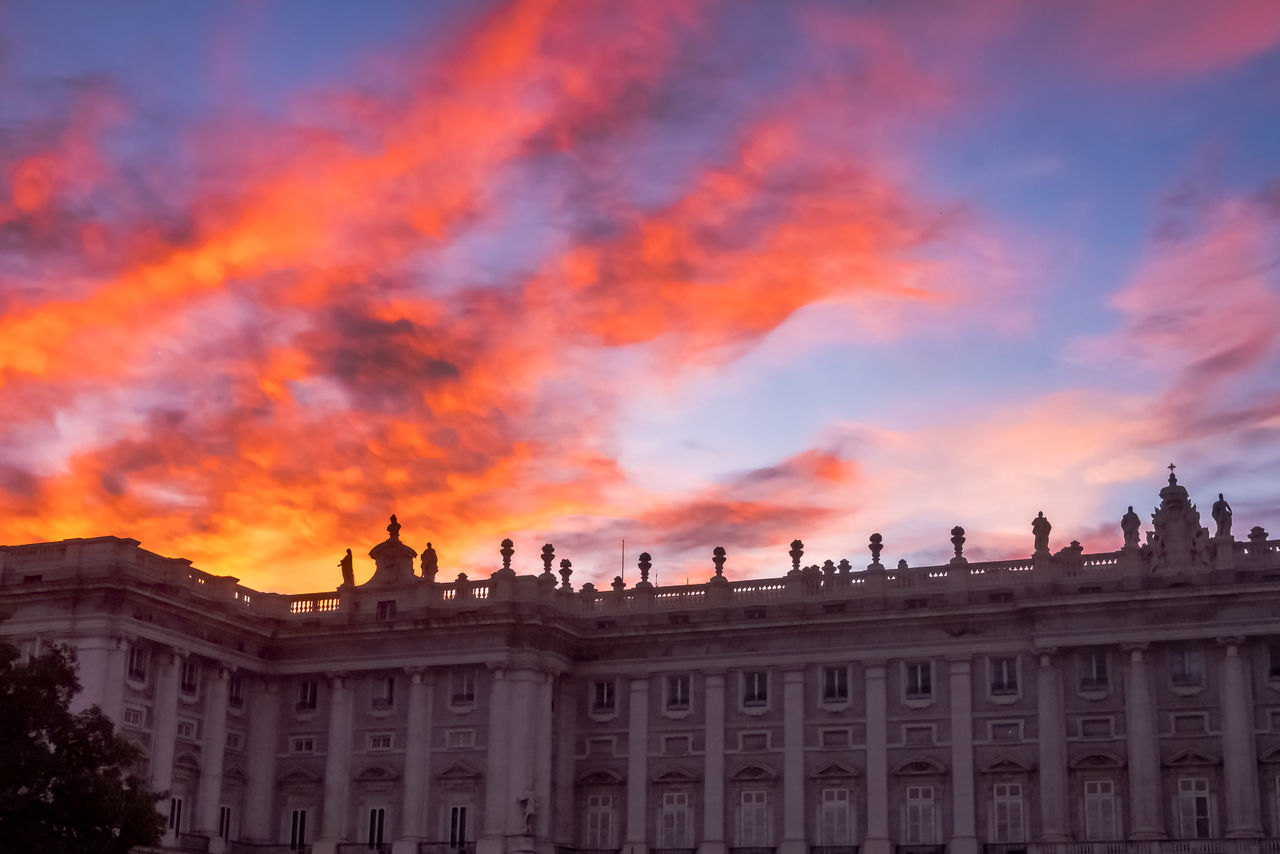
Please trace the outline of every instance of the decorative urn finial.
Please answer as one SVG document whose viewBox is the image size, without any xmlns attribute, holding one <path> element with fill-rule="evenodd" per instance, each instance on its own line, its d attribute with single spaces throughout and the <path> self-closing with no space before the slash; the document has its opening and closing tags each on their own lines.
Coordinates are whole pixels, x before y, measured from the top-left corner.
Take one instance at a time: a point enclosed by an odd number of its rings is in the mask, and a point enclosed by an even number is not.
<svg viewBox="0 0 1280 854">
<path fill-rule="evenodd" d="M 513 544 L 512 540 L 506 538 L 501 541 L 501 547 L 500 551 L 503 561 L 503 572 L 511 572 L 511 559 L 514 553 Z"/>
<path fill-rule="evenodd" d="M 951 531 L 951 541 L 954 547 L 955 555 L 951 562 L 960 563 L 966 562 L 963 556 L 963 547 L 966 540 L 964 528 L 960 526 L 955 526 Z"/>
<path fill-rule="evenodd" d="M 872 567 L 880 567 L 880 555 L 883 548 L 882 537 L 881 533 L 872 533 L 869 539 L 869 547 L 872 557 Z"/>
<path fill-rule="evenodd" d="M 641 575 L 641 584 L 649 585 L 649 575 L 651 567 L 651 555 L 646 552 L 642 552 L 639 556 L 638 561 L 638 565 Z"/>
<path fill-rule="evenodd" d="M 713 549 L 713 562 L 715 569 L 715 578 L 723 578 L 723 569 L 727 558 L 724 546 L 718 546 Z"/>
<path fill-rule="evenodd" d="M 552 575 L 552 566 L 555 556 L 554 546 L 550 543 L 546 543 L 542 548 L 541 553 L 541 558 L 544 566 L 543 575 Z"/>
<path fill-rule="evenodd" d="M 793 572 L 800 573 L 800 562 L 803 555 L 804 543 L 799 539 L 791 541 L 791 547 L 789 552 L 792 562 Z"/>
<path fill-rule="evenodd" d="M 572 591 L 572 587 L 570 582 L 570 578 L 572 571 L 572 565 L 570 559 L 566 558 L 560 561 L 560 568 L 559 572 L 562 579 L 561 589 L 568 591 Z"/>
</svg>

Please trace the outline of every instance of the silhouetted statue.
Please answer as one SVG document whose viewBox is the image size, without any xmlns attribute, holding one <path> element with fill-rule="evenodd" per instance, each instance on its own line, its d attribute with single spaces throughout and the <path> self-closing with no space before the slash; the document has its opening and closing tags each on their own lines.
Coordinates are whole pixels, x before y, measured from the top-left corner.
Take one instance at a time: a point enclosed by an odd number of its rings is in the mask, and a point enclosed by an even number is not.
<svg viewBox="0 0 1280 854">
<path fill-rule="evenodd" d="M 343 581 L 343 586 L 348 587 L 354 586 L 353 563 L 353 557 L 351 549 L 347 548 L 345 556 L 340 561 L 339 566 L 341 569 Z"/>
<path fill-rule="evenodd" d="M 1216 537 L 1229 537 L 1231 534 L 1232 520 L 1232 510 L 1229 504 L 1225 499 L 1221 492 L 1219 498 L 1212 506 L 1212 516 L 1217 525 Z"/>
<path fill-rule="evenodd" d="M 422 577 L 427 580 L 432 581 L 437 573 L 438 569 L 438 558 L 431 542 L 429 542 L 421 557 L 421 563 Z"/>
<path fill-rule="evenodd" d="M 1126 514 L 1122 517 L 1121 526 L 1124 538 L 1124 548 L 1139 548 L 1139 531 L 1141 523 L 1140 517 L 1135 513 L 1132 505 L 1130 505 Z"/>
<path fill-rule="evenodd" d="M 396 515 L 392 514 L 390 517 L 390 522 L 387 528 L 390 540 L 398 542 L 399 540 L 399 533 L 402 527 L 398 522 Z"/>
<path fill-rule="evenodd" d="M 1048 553 L 1049 549 L 1049 537 L 1051 529 L 1051 523 L 1044 516 L 1043 511 L 1039 511 L 1038 516 L 1031 522 L 1034 538 L 1034 548 L 1036 553 Z"/>
</svg>

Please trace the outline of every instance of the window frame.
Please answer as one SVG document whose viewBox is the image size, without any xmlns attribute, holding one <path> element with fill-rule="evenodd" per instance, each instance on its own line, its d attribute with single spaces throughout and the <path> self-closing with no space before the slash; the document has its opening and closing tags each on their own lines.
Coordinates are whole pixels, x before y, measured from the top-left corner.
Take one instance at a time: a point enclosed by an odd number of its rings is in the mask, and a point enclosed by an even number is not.
<svg viewBox="0 0 1280 854">
<path fill-rule="evenodd" d="M 612 677 L 590 678 L 588 685 L 588 713 L 594 720 L 607 720 L 616 717 L 619 711 L 618 690 L 617 679 Z"/>
<path fill-rule="evenodd" d="M 836 664 L 834 665 L 821 665 L 819 672 L 819 704 L 825 708 L 844 708 L 852 703 L 852 681 L 849 664 Z"/>
<path fill-rule="evenodd" d="M 392 675 L 374 676 L 370 688 L 370 708 L 373 713 L 387 714 L 395 710 L 396 698 L 396 677 Z"/>
<path fill-rule="evenodd" d="M 754 668 L 747 670 L 739 671 L 739 687 L 738 698 L 740 711 L 747 714 L 762 714 L 770 708 L 771 694 L 770 685 L 771 671 L 767 668 Z"/>
<path fill-rule="evenodd" d="M 182 657 L 179 668 L 179 690 L 182 695 L 189 697 L 198 697 L 200 689 L 200 666 L 195 662 Z"/>
<path fill-rule="evenodd" d="M 691 673 L 678 673 L 674 674 L 666 674 L 663 679 L 663 714 L 669 717 L 682 718 L 687 716 L 693 712 L 693 677 Z"/>
<path fill-rule="evenodd" d="M 1096 778 L 1083 780 L 1082 812 L 1084 840 L 1090 842 L 1103 842 L 1118 841 L 1124 839 L 1121 818 L 1121 805 L 1117 794 L 1115 780 Z M 1109 811 L 1109 823 L 1106 816 L 1101 814 Z M 1107 830 L 1108 824 L 1110 835 L 1103 835 Z M 1095 787 L 1095 791 L 1090 791 L 1090 787 Z M 1107 791 L 1101 790 L 1104 785 Z M 1091 804 L 1095 805 L 1091 811 Z"/>
<path fill-rule="evenodd" d="M 468 711 L 475 707 L 478 683 L 476 668 L 463 668 L 450 671 L 449 694 L 449 707 L 455 711 L 463 710 Z"/>
<path fill-rule="evenodd" d="M 1077 692 L 1084 696 L 1105 696 L 1110 693 L 1112 685 L 1110 657 L 1107 649 L 1088 649 L 1079 651 L 1077 658 Z"/>
<path fill-rule="evenodd" d="M 935 664 L 933 659 L 912 659 L 902 661 L 902 700 L 905 705 L 917 707 L 932 704 L 936 699 L 936 683 Z M 924 678 L 920 679 L 921 674 Z"/>
<path fill-rule="evenodd" d="M 302 678 L 297 683 L 298 687 L 295 711 L 304 713 L 316 711 L 318 704 L 318 696 L 319 680 L 312 678 Z"/>
<path fill-rule="evenodd" d="M 1021 655 L 1005 655 L 987 656 L 988 676 L 988 699 L 997 703 L 1007 703 L 1016 701 L 1022 695 L 1021 664 Z"/>
<path fill-rule="evenodd" d="M 1175 796 L 1176 812 L 1180 839 L 1215 839 L 1216 820 L 1214 795 L 1210 779 L 1202 776 L 1179 776 L 1177 780 Z M 1201 815 L 1200 804 L 1204 809 Z"/>
<path fill-rule="evenodd" d="M 989 829 L 990 843 L 1026 843 L 1026 804 L 1021 783 L 1013 782 L 996 782 L 991 785 L 991 824 Z"/>
</svg>

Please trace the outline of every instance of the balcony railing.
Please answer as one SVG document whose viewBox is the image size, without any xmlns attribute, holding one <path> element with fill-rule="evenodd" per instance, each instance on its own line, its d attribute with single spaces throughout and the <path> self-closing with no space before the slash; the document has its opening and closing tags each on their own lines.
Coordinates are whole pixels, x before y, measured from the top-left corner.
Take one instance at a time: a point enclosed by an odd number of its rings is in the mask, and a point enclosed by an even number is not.
<svg viewBox="0 0 1280 854">
<path fill-rule="evenodd" d="M 810 854 L 858 854 L 859 849 L 857 845 L 816 845 L 810 847 Z"/>
<path fill-rule="evenodd" d="M 732 847 L 728 848 L 729 854 L 775 854 L 776 848 L 772 846 L 742 846 L 740 847 Z"/>
<path fill-rule="evenodd" d="M 287 843 L 257 843 L 241 841 L 228 841 L 227 846 L 227 854 L 310 854 L 310 845 L 291 846 Z"/>
<path fill-rule="evenodd" d="M 893 846 L 895 854 L 945 854 L 946 848 L 945 844 L 905 844 Z"/>
<path fill-rule="evenodd" d="M 391 854 L 392 848 L 391 843 L 378 843 L 374 844 L 362 843 L 338 843 L 335 849 L 338 854 Z"/>
<path fill-rule="evenodd" d="M 696 854 L 697 848 L 649 848 L 649 854 Z"/>
<path fill-rule="evenodd" d="M 1280 839 L 1268 838 L 1264 839 L 1199 839 L 1132 841 L 1125 840 L 1107 841 L 1013 843 L 988 843 L 983 846 L 984 854 L 1280 854 Z M 903 846 L 898 846 L 900 854 Z"/>
<path fill-rule="evenodd" d="M 441 842 L 421 842 L 418 846 L 418 854 L 475 854 L 475 841 L 459 843 Z"/>
</svg>

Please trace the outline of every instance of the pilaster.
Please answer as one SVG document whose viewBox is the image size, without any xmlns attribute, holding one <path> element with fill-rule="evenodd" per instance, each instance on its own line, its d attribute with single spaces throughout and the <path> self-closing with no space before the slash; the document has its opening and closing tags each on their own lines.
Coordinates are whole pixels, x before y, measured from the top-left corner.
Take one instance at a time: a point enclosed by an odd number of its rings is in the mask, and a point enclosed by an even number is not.
<svg viewBox="0 0 1280 854">
<path fill-rule="evenodd" d="M 346 674 L 330 674 L 330 706 L 324 786 L 324 793 L 321 836 L 313 847 L 313 854 L 333 854 L 338 844 L 346 841 L 348 829 L 352 719 L 352 693 L 351 678 Z"/>
<path fill-rule="evenodd" d="M 427 802 L 427 782 L 430 772 L 429 738 L 433 689 L 433 677 L 422 668 L 407 668 L 410 683 L 408 703 L 401 816 L 401 836 L 394 841 L 393 854 L 417 854 L 418 843 L 425 839 L 426 829 L 425 823 L 429 810 Z"/>
<path fill-rule="evenodd" d="M 1035 652 L 1038 661 L 1037 674 L 1037 702 L 1039 761 L 1039 792 L 1043 841 L 1048 842 L 1069 841 L 1066 744 L 1063 690 L 1061 672 L 1054 662 L 1054 650 L 1042 649 Z"/>
<path fill-rule="evenodd" d="M 948 854 L 977 854 L 975 779 L 974 771 L 971 666 L 971 658 L 965 657 L 948 657 L 952 767 L 952 837 L 948 846 Z"/>
<path fill-rule="evenodd" d="M 889 789 L 887 750 L 887 699 L 886 666 L 884 661 L 866 661 L 864 665 L 865 676 L 867 832 L 861 850 L 862 854 L 890 854 L 892 847 L 889 837 L 888 803 Z"/>
<path fill-rule="evenodd" d="M 1232 637 L 1218 639 L 1223 648 L 1220 675 L 1222 714 L 1222 727 L 1226 815 L 1225 833 L 1228 838 L 1258 838 L 1263 835 L 1260 818 L 1260 803 L 1257 770 L 1257 754 L 1248 671 L 1240 654 L 1243 638 Z"/>
<path fill-rule="evenodd" d="M 510 734 L 508 730 L 508 720 L 511 702 L 506 668 L 495 668 L 492 672 L 493 677 L 489 715 L 489 734 L 486 756 L 484 830 L 477 844 L 477 854 L 505 854 L 505 810 L 508 788 L 507 761 L 510 745 Z"/>
<path fill-rule="evenodd" d="M 1148 663 L 1145 659 L 1146 644 L 1127 644 L 1121 647 L 1127 658 L 1125 681 L 1125 714 L 1126 720 L 1131 828 L 1129 837 L 1134 840 L 1149 840 L 1165 838 L 1161 815 L 1161 777 L 1159 751 L 1155 723 L 1154 699 Z"/>
<path fill-rule="evenodd" d="M 156 661 L 156 694 L 150 768 L 150 785 L 153 792 L 160 793 L 170 792 L 172 788 L 176 744 L 180 657 L 176 651 L 157 651 L 153 657 Z M 171 830 L 166 830 L 166 838 L 172 840 L 174 836 Z M 161 812 L 166 811 L 162 803 Z"/>
<path fill-rule="evenodd" d="M 649 684 L 647 676 L 642 675 L 631 678 L 630 682 L 626 839 L 621 854 L 647 854 L 646 830 L 647 826 L 648 750 L 648 714 Z"/>
<path fill-rule="evenodd" d="M 708 671 L 704 673 L 705 685 L 705 754 L 703 806 L 703 836 L 699 848 L 699 854 L 726 854 L 724 789 L 725 779 L 725 704 L 726 676 L 723 671 Z"/>
<path fill-rule="evenodd" d="M 205 707 L 204 728 L 198 801 L 196 815 L 196 832 L 210 837 L 209 854 L 222 854 L 226 847 L 225 842 L 217 833 L 222 791 L 226 744 L 229 670 L 220 666 L 215 669 L 209 682 Z"/>
<path fill-rule="evenodd" d="M 783 674 L 784 749 L 783 768 L 783 796 L 784 800 L 783 835 L 778 854 L 807 854 L 805 827 L 804 723 L 804 669 L 786 669 Z"/>
<path fill-rule="evenodd" d="M 245 794 L 245 813 L 241 831 L 248 841 L 262 843 L 276 841 L 272 826 L 273 798 L 276 786 L 276 757 L 281 697 L 278 683 L 266 678 L 256 681 L 251 699 L 250 714 L 252 725 L 248 729 L 248 757 L 250 765 Z"/>
</svg>

